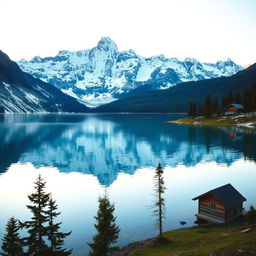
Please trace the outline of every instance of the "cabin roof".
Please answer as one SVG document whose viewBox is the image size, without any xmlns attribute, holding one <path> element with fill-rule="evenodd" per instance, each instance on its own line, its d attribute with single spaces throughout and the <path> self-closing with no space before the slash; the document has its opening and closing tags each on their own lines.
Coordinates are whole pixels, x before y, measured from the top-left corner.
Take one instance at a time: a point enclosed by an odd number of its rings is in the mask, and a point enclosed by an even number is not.
<svg viewBox="0 0 256 256">
<path fill-rule="evenodd" d="M 245 201 L 246 201 L 246 197 L 245 199 L 231 184 L 227 184 L 225 185 L 209 191 L 194 198 L 191 200 L 196 200 L 202 197 L 206 196 L 210 194 L 217 198 L 220 201 L 228 208 L 232 208 L 239 205 Z"/>
<path fill-rule="evenodd" d="M 229 105 L 225 107 L 227 108 L 231 106 L 232 106 L 238 109 L 244 109 L 244 106 L 241 104 L 231 103 L 233 104 L 229 104 Z"/>
</svg>

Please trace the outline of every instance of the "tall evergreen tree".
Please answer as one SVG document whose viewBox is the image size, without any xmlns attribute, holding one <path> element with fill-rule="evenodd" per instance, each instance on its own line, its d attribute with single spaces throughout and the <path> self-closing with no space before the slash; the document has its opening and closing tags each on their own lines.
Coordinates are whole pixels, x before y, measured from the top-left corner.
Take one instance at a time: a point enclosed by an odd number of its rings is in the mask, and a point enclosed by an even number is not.
<svg viewBox="0 0 256 256">
<path fill-rule="evenodd" d="M 229 101 L 227 96 L 225 95 L 222 96 L 221 109 L 223 110 L 228 104 L 229 106 Z"/>
<path fill-rule="evenodd" d="M 256 83 L 252 88 L 252 94 L 253 100 L 252 107 L 255 112 L 256 110 Z"/>
<path fill-rule="evenodd" d="M 23 241 L 20 237 L 19 234 L 20 224 L 19 226 L 19 221 L 13 217 L 11 217 L 8 221 L 6 227 L 6 233 L 3 239 L 2 247 L 2 251 L 1 255 L 4 256 L 20 256 L 24 255 L 23 250 Z"/>
<path fill-rule="evenodd" d="M 240 93 L 236 93 L 235 97 L 234 98 L 234 103 L 239 104 L 243 103 L 242 102 L 242 98 Z"/>
<path fill-rule="evenodd" d="M 193 109 L 192 102 L 189 103 L 188 111 L 188 115 L 189 117 L 193 117 Z"/>
<path fill-rule="evenodd" d="M 55 201 L 51 197 L 49 201 L 48 210 L 47 215 L 48 213 L 49 218 L 48 237 L 48 239 L 50 243 L 50 255 L 53 256 L 66 256 L 71 255 L 72 251 L 73 250 L 67 250 L 62 248 L 64 244 L 64 239 L 72 233 L 70 232 L 66 233 L 60 232 L 60 227 L 62 223 L 55 223 L 55 218 L 59 216 L 60 214 L 61 213 L 57 211 L 58 206 Z"/>
<path fill-rule="evenodd" d="M 28 197 L 32 205 L 27 205 L 27 208 L 32 212 L 32 217 L 30 221 L 26 221 L 23 225 L 28 231 L 29 236 L 25 238 L 25 244 L 28 248 L 27 255 L 32 256 L 40 256 L 49 255 L 49 249 L 45 241 L 46 236 L 47 237 L 49 229 L 47 225 L 49 220 L 47 207 L 50 199 L 50 194 L 45 192 L 45 187 L 46 181 L 45 183 L 40 174 L 35 183 L 35 192 L 28 196 Z"/>
<path fill-rule="evenodd" d="M 201 105 L 203 104 L 199 105 L 198 111 L 198 115 L 201 116 L 203 115 L 203 105 Z"/>
<path fill-rule="evenodd" d="M 89 254 L 89 256 L 107 256 L 108 254 L 111 250 L 111 245 L 116 242 L 119 236 L 120 228 L 115 224 L 116 218 L 113 214 L 115 209 L 114 204 L 111 204 L 109 199 L 106 193 L 103 197 L 99 197 L 98 201 L 99 203 L 99 208 L 97 214 L 97 216 L 95 216 L 96 221 L 95 228 L 97 229 L 97 233 L 93 238 L 93 242 L 87 244 L 91 247 L 92 251 Z"/>
<path fill-rule="evenodd" d="M 252 108 L 253 104 L 253 96 L 250 89 L 249 88 L 245 88 L 243 94 L 243 103 L 247 111 L 248 109 L 249 111 L 252 110 L 253 106 Z"/>
<path fill-rule="evenodd" d="M 210 117 L 212 114 L 212 103 L 211 99 L 210 94 L 208 94 L 205 99 L 204 101 L 203 108 L 203 115 L 207 117 Z"/>
<path fill-rule="evenodd" d="M 214 114 L 218 114 L 219 112 L 219 106 L 217 98 L 212 102 L 212 113 Z"/>
<path fill-rule="evenodd" d="M 196 117 L 197 115 L 197 109 L 196 104 L 194 101 L 189 103 L 188 114 L 189 117 Z"/>
<path fill-rule="evenodd" d="M 234 103 L 234 97 L 232 91 L 230 91 L 227 96 L 228 100 L 228 104 L 230 104 Z"/>
<path fill-rule="evenodd" d="M 193 114 L 194 117 L 198 116 L 197 115 L 197 106 L 195 100 L 192 104 Z"/>
<path fill-rule="evenodd" d="M 163 240 L 163 220 L 165 217 L 165 200 L 163 197 L 165 190 L 163 175 L 163 169 L 160 163 L 159 163 L 155 171 L 154 180 L 154 184 L 155 198 L 153 206 L 152 204 L 153 212 L 153 217 L 154 215 L 156 219 L 156 223 L 155 224 L 157 228 L 159 231 L 159 239 L 162 240 Z"/>
</svg>

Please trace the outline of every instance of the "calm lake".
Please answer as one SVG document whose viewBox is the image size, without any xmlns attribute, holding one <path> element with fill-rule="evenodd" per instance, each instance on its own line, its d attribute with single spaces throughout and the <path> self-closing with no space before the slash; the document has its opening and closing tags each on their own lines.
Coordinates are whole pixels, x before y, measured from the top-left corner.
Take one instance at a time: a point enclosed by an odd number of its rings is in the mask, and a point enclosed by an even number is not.
<svg viewBox="0 0 256 256">
<path fill-rule="evenodd" d="M 180 228 L 179 220 L 187 221 L 186 226 L 194 225 L 197 202 L 191 201 L 193 197 L 224 184 L 231 183 L 248 200 L 244 205 L 246 209 L 252 204 L 256 205 L 256 129 L 223 126 L 215 127 L 206 127 L 171 124 L 165 121 L 181 118 L 183 115 L 165 114 L 97 114 L 75 115 L 62 114 L 36 115 L 23 115 L 0 115 L 0 241 L 4 235 L 6 223 L 9 217 L 14 216 L 22 221 L 29 220 L 30 213 L 26 206 L 29 202 L 26 196 L 34 191 L 34 182 L 39 173 L 47 182 L 47 192 L 51 192 L 56 200 L 62 213 L 59 219 L 63 222 L 62 231 L 67 232 L 72 230 L 71 236 L 67 238 L 65 246 L 74 249 L 73 256 L 85 256 L 88 252 L 87 244 L 95 233 L 93 216 L 96 214 L 98 205 L 97 200 L 107 186 L 111 201 L 115 203 L 116 209 L 117 222 L 121 229 L 118 245 L 120 245 L 157 235 L 153 225 L 152 210 L 148 207 L 152 204 L 153 196 L 153 173 L 159 161 L 164 168 L 164 175 L 167 189 L 165 194 L 167 210 L 167 217 L 164 223 L 165 230 Z"/>
</svg>

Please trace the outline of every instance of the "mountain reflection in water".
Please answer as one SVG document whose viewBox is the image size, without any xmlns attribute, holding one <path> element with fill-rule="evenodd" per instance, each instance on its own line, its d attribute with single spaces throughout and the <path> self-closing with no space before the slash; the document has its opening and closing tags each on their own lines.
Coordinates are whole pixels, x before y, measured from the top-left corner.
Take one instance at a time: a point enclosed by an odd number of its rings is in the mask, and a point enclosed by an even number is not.
<svg viewBox="0 0 256 256">
<path fill-rule="evenodd" d="M 63 172 L 77 172 L 95 175 L 102 185 L 111 185 L 121 171 L 132 175 L 137 169 L 148 166 L 156 166 L 159 160 L 163 166 L 169 165 L 174 167 L 178 165 L 193 166 L 201 162 L 214 162 L 228 165 L 241 158 L 256 160 L 256 149 L 255 145 L 256 137 L 255 129 L 248 129 L 236 127 L 226 127 L 191 126 L 171 124 L 165 121 L 181 118 L 181 115 L 142 114 L 92 114 L 84 115 L 51 114 L 47 115 L 2 115 L 0 121 L 0 172 L 5 172 L 12 163 L 32 163 L 35 167 L 46 166 L 56 167 Z"/>
</svg>

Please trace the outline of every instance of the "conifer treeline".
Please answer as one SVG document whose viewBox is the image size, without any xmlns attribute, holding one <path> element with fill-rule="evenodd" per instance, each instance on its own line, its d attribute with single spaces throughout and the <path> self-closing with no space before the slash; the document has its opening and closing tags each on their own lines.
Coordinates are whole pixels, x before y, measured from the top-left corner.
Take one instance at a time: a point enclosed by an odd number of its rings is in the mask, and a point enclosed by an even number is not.
<svg viewBox="0 0 256 256">
<path fill-rule="evenodd" d="M 26 206 L 32 212 L 32 218 L 28 221 L 22 222 L 11 216 L 6 226 L 6 233 L 3 240 L 1 256 L 66 256 L 71 255 L 72 250 L 67 250 L 63 248 L 64 244 L 64 239 L 72 232 L 64 233 L 59 230 L 62 223 L 56 223 L 54 219 L 61 214 L 57 210 L 58 206 L 52 198 L 51 194 L 45 192 L 45 183 L 40 174 L 35 183 L 35 192 L 27 196 L 31 204 Z M 91 249 L 89 256 L 108 256 L 116 249 L 111 246 L 116 243 L 119 236 L 120 228 L 115 222 L 116 218 L 114 215 L 115 206 L 110 201 L 106 190 L 105 195 L 98 198 L 99 206 L 97 214 L 95 217 L 96 222 L 95 227 L 97 232 L 93 237 L 91 243 L 88 243 Z M 165 217 L 165 200 L 163 196 L 165 189 L 163 175 L 163 169 L 160 162 L 155 170 L 154 181 L 155 200 L 152 206 L 153 210 L 153 214 L 156 219 L 156 227 L 159 231 L 159 235 L 156 241 L 163 242 L 166 240 L 163 236 L 163 220 Z M 19 231 L 24 228 L 27 230 L 27 236 L 23 238 L 20 237 Z"/>
<path fill-rule="evenodd" d="M 234 94 L 231 91 L 227 94 L 222 96 L 222 99 L 220 103 L 217 98 L 213 99 L 210 94 L 207 95 L 204 100 L 203 104 L 199 105 L 194 101 L 190 102 L 188 108 L 188 116 L 192 117 L 201 116 L 209 117 L 213 115 L 219 115 L 223 113 L 224 108 L 230 104 L 234 103 L 243 105 L 246 112 L 256 111 L 256 85 L 255 85 L 251 88 L 245 88 L 242 94 L 238 93 Z"/>
<path fill-rule="evenodd" d="M 1 255 L 6 256 L 67 256 L 72 254 L 72 250 L 67 250 L 63 247 L 65 238 L 71 234 L 71 232 L 65 233 L 60 231 L 60 225 L 63 223 L 56 223 L 55 218 L 60 214 L 57 210 L 57 204 L 52 198 L 50 193 L 45 193 L 45 183 L 40 174 L 35 183 L 35 192 L 27 196 L 31 204 L 26 206 L 32 212 L 32 217 L 29 221 L 21 222 L 13 217 L 10 218 L 6 227 L 6 233 L 3 239 L 2 251 Z M 26 229 L 28 234 L 25 238 L 20 238 L 19 231 L 21 229 Z"/>
<path fill-rule="evenodd" d="M 31 204 L 26 206 L 32 212 L 32 218 L 28 221 L 22 222 L 12 216 L 8 221 L 6 227 L 6 233 L 3 239 L 1 256 L 70 256 L 73 250 L 67 250 L 63 248 L 65 238 L 71 234 L 71 232 L 66 233 L 60 232 L 61 222 L 56 222 L 55 220 L 61 213 L 57 211 L 58 206 L 52 198 L 51 194 L 45 192 L 45 183 L 40 174 L 35 183 L 35 192 L 27 196 Z M 95 216 L 96 222 L 95 226 L 97 233 L 93 238 L 93 242 L 88 244 L 91 248 L 90 256 L 107 256 L 112 249 L 111 245 L 117 241 L 120 229 L 115 223 L 116 218 L 113 214 L 115 208 L 113 203 L 111 204 L 106 193 L 105 193 L 104 197 L 99 197 L 99 208 L 96 218 Z M 27 233 L 26 237 L 21 238 L 19 232 L 22 229 L 26 229 Z"/>
</svg>

